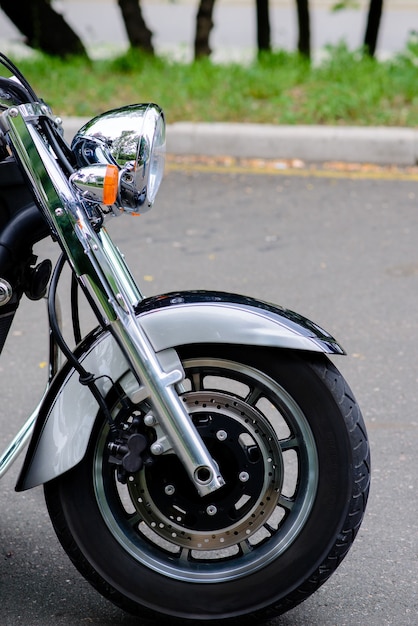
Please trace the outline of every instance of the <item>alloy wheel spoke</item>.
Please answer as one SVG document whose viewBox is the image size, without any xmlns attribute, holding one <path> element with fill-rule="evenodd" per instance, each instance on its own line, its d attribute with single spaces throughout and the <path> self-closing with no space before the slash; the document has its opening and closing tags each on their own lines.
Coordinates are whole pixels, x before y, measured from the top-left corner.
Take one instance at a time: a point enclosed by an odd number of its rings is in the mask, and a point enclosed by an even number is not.
<svg viewBox="0 0 418 626">
<path fill-rule="evenodd" d="M 244 401 L 247 404 L 254 407 L 256 405 L 262 394 L 262 393 L 261 389 L 257 387 L 253 387 L 249 392 Z"/>
<path fill-rule="evenodd" d="M 136 511 L 128 516 L 127 517 L 127 522 L 130 527 L 134 529 L 138 528 L 140 523 L 142 520 L 142 516 L 140 515 L 138 511 Z"/>
<path fill-rule="evenodd" d="M 294 498 L 291 498 L 282 494 L 281 494 L 278 501 L 278 506 L 282 507 L 286 512 L 287 513 L 291 511 L 293 507 L 295 502 Z"/>
<path fill-rule="evenodd" d="M 191 551 L 190 548 L 181 547 L 177 557 L 181 563 L 188 563 L 190 560 L 191 555 Z"/>
<path fill-rule="evenodd" d="M 296 436 L 293 435 L 285 439 L 281 439 L 279 443 L 282 453 L 288 450 L 293 450 L 297 449 L 300 445 L 299 440 Z"/>
<path fill-rule="evenodd" d="M 198 372 L 193 372 L 190 378 L 191 386 L 193 391 L 199 391 L 203 389 L 204 388 L 203 383 L 203 378 L 202 374 L 199 370 Z"/>
<path fill-rule="evenodd" d="M 273 536 L 277 531 L 277 529 L 273 528 L 270 524 L 266 522 L 263 526 L 270 535 L 271 536 Z"/>
<path fill-rule="evenodd" d="M 239 544 L 240 551 L 242 555 L 248 554 L 252 552 L 253 550 L 253 548 L 248 539 L 242 540 Z"/>
</svg>

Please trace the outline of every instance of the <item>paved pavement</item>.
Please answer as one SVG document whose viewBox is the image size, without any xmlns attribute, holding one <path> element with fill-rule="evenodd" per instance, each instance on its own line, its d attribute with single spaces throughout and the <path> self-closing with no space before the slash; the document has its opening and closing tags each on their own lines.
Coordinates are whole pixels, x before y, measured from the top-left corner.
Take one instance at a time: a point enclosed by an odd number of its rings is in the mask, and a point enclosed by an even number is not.
<svg viewBox="0 0 418 626">
<path fill-rule="evenodd" d="M 372 163 L 386 165 L 413 166 L 418 164 L 418 129 L 408 128 L 363 127 L 301 126 L 283 126 L 248 124 L 178 122 L 167 126 L 167 149 L 169 153 L 183 155 L 217 155 L 248 158 L 279 159 L 299 159 L 310 162 L 340 161 L 347 162 Z M 86 119 L 72 118 L 64 118 L 66 137 L 70 140 Z"/>
</svg>

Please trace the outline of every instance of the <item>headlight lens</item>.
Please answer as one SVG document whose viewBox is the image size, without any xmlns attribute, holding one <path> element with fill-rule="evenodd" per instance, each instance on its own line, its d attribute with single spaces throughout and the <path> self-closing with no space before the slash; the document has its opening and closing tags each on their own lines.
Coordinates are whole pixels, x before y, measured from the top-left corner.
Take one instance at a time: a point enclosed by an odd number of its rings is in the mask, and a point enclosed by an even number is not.
<svg viewBox="0 0 418 626">
<path fill-rule="evenodd" d="M 156 104 L 137 104 L 110 111 L 95 118 L 82 127 L 72 141 L 72 149 L 78 165 L 82 169 L 94 165 L 110 164 L 119 167 L 119 189 L 117 201 L 120 208 L 129 213 L 144 212 L 150 209 L 155 199 L 164 173 L 165 153 L 165 122 L 162 110 Z"/>
<path fill-rule="evenodd" d="M 149 185 L 148 196 L 152 204 L 154 201 L 162 180 L 164 172 L 166 147 L 165 128 L 164 118 L 160 115 L 156 121 L 155 126 L 154 139 L 152 147 L 149 169 Z"/>
</svg>

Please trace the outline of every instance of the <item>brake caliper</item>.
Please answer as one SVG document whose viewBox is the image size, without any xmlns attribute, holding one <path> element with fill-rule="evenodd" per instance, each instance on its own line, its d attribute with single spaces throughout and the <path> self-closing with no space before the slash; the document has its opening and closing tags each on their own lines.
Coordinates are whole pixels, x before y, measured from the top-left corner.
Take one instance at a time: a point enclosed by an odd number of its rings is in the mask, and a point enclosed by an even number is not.
<svg viewBox="0 0 418 626">
<path fill-rule="evenodd" d="M 109 462 L 117 466 L 117 479 L 125 485 L 130 475 L 134 475 L 142 469 L 144 465 L 152 463 L 152 459 L 149 452 L 149 440 L 146 434 L 142 413 L 131 403 L 125 399 L 122 407 L 115 419 L 114 426 L 111 430 L 110 440 L 108 441 Z"/>
</svg>

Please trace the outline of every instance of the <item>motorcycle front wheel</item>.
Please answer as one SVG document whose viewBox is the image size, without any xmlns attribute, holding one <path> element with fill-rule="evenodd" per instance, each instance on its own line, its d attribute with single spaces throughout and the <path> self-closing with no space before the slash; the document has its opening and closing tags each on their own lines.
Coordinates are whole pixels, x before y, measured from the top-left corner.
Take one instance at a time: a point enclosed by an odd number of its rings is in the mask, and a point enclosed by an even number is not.
<svg viewBox="0 0 418 626">
<path fill-rule="evenodd" d="M 199 497 L 175 454 L 163 454 L 121 483 L 109 451 L 109 426 L 99 414 L 86 456 L 78 466 L 45 486 L 47 505 L 57 536 L 78 570 L 101 593 L 126 611 L 166 623 L 170 621 L 224 622 L 241 624 L 267 619 L 291 609 L 312 594 L 330 576 L 348 552 L 364 516 L 370 480 L 370 462 L 367 435 L 358 405 L 341 374 L 325 356 L 247 347 L 201 345 L 178 349 L 186 375 L 178 391 L 227 484 L 207 497 Z M 150 407 L 136 405 L 127 417 L 121 397 L 109 398 L 116 422 L 123 420 L 127 428 L 134 418 L 139 424 Z M 118 387 L 129 388 L 129 372 Z"/>
</svg>

